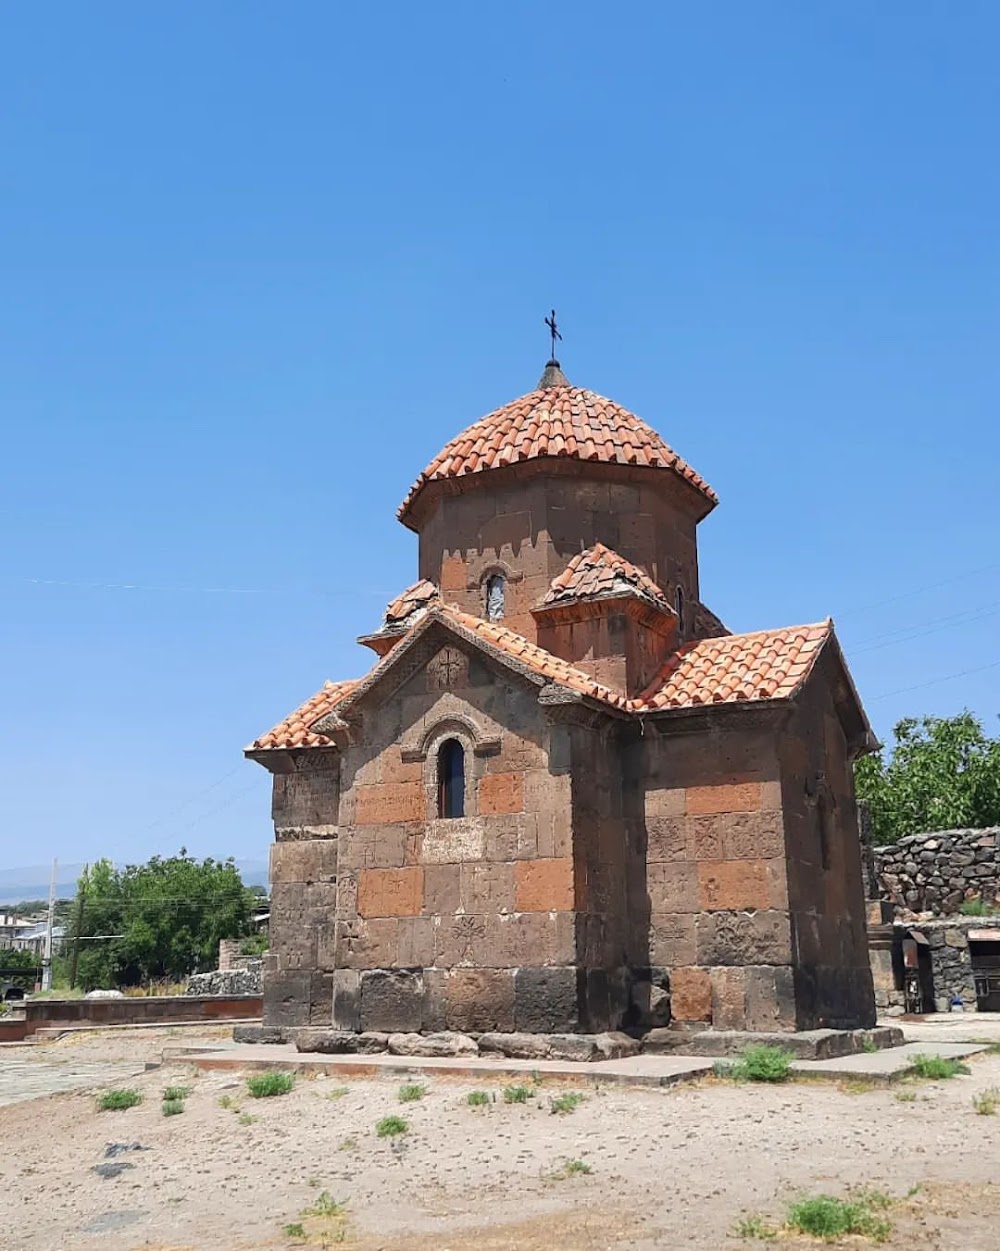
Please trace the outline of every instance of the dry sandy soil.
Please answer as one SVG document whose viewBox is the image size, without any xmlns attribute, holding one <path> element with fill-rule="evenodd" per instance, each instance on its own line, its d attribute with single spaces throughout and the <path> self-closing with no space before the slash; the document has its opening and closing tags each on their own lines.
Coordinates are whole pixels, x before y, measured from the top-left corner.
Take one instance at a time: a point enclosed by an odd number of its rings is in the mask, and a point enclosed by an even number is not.
<svg viewBox="0 0 1000 1251">
<path fill-rule="evenodd" d="M 774 1244 L 743 1240 L 732 1231 L 742 1216 L 756 1211 L 779 1223 L 790 1200 L 804 1193 L 844 1194 L 851 1186 L 878 1186 L 896 1197 L 889 1248 L 983 1251 L 1000 1247 L 1000 1118 L 975 1115 L 971 1096 L 1000 1082 L 1000 1054 L 975 1058 L 970 1077 L 908 1086 L 906 1102 L 897 1098 L 898 1087 L 854 1092 L 819 1083 L 743 1087 L 709 1079 L 663 1090 L 577 1087 L 587 1096 L 571 1115 L 552 1114 L 548 1100 L 568 1086 L 545 1083 L 525 1106 L 504 1103 L 501 1084 L 430 1077 L 422 1101 L 400 1105 L 397 1079 L 299 1079 L 290 1096 L 252 1100 L 238 1073 L 196 1073 L 175 1064 L 143 1073 L 130 1082 L 144 1093 L 142 1105 L 123 1112 L 97 1112 L 93 1090 L 59 1094 L 5 1107 L 0 1114 L 1 1246 L 19 1251 L 236 1251 L 304 1245 L 283 1228 L 300 1222 L 312 1246 L 342 1245 L 364 1251 L 484 1251 L 628 1248 L 750 1249 Z M 158 1058 L 169 1031 L 74 1036 L 31 1050 L 57 1064 Z M 112 1142 L 143 1145 L 114 1159 L 131 1166 L 105 1180 L 94 1171 Z M 159 1100 L 168 1083 L 191 1087 L 183 1115 L 163 1117 Z M 401 1139 L 377 1138 L 375 1123 L 392 1112 L 404 1116 L 411 1127 Z M 346 1206 L 341 1217 L 303 1216 L 324 1190 Z M 475 1087 L 497 1095 L 486 1107 L 469 1107 L 464 1096 Z M 591 1172 L 565 1175 L 568 1160 L 581 1160 Z M 817 1246 L 811 1241 L 783 1236 L 779 1246 Z"/>
</svg>

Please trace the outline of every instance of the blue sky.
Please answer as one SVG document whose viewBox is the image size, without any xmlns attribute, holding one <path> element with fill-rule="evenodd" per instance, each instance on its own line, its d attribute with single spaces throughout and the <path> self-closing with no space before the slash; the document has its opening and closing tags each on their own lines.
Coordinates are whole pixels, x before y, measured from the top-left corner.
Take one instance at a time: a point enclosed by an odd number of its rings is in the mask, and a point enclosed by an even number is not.
<svg viewBox="0 0 1000 1251">
<path fill-rule="evenodd" d="M 723 503 L 701 528 L 702 597 L 737 631 L 834 616 L 875 729 L 884 736 L 900 715 L 975 710 L 995 730 L 1000 701 L 1000 549 L 997 499 L 1000 166 L 996 160 L 1000 13 L 989 3 L 838 3 L 339 5 L 303 3 L 56 4 L 7 8 L 0 48 L 0 408 L 5 436 L 0 471 L 0 708 L 4 805 L 0 865 L 138 857 L 177 849 L 264 859 L 270 836 L 267 773 L 240 758 L 240 748 L 329 678 L 360 675 L 371 655 L 352 640 L 377 625 L 384 603 L 415 577 L 416 539 L 395 521 L 395 509 L 424 463 L 462 426 L 533 386 L 548 352 L 542 317 L 555 304 L 566 336 L 560 354 L 570 381 L 613 397 L 650 421 L 718 490 Z"/>
</svg>

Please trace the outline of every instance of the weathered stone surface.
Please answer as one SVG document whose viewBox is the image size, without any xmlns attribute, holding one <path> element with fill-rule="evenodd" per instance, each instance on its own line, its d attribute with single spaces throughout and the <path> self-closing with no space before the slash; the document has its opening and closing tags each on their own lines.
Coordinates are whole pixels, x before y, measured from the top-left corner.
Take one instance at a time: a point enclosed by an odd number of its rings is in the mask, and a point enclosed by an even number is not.
<svg viewBox="0 0 1000 1251">
<path fill-rule="evenodd" d="M 518 1032 L 571 1032 L 580 1028 L 581 1020 L 578 973 L 573 967 L 519 968 L 514 977 L 515 999 L 515 1025 Z"/>
<path fill-rule="evenodd" d="M 596 1058 L 604 1060 L 613 1060 L 631 1057 L 641 1052 L 641 1042 L 619 1031 L 611 1031 L 597 1034 L 594 1039 L 597 1054 Z"/>
<path fill-rule="evenodd" d="M 633 984 L 631 992 L 632 1002 L 638 1017 L 638 1024 L 643 1027 L 654 1028 L 669 1024 L 671 1013 L 670 994 L 667 989 L 650 981 L 640 981 Z"/>
<path fill-rule="evenodd" d="M 927 912 L 939 917 L 955 914 L 966 900 L 982 901 L 987 911 L 1000 916 L 1000 855 L 997 848 L 1000 826 L 983 829 L 966 829 L 908 836 L 894 844 L 874 848 L 875 870 L 883 898 L 892 904 L 898 916 Z"/>
<path fill-rule="evenodd" d="M 317 1028 L 300 1028 L 295 1031 L 294 1041 L 297 1051 L 302 1052 L 330 1054 L 356 1053 L 358 1035 L 352 1031 Z"/>
<path fill-rule="evenodd" d="M 479 1035 L 478 1047 L 481 1054 L 500 1054 L 510 1058 L 527 1059 L 531 1060 L 551 1058 L 551 1047 L 547 1036 L 543 1034 L 516 1032 L 507 1033 L 497 1032 L 490 1032 Z"/>
<path fill-rule="evenodd" d="M 479 1049 L 475 1041 L 465 1034 L 450 1031 L 430 1034 L 408 1033 L 392 1033 L 388 1039 L 388 1049 L 391 1054 L 400 1055 L 441 1057 L 454 1056 L 473 1056 L 479 1054 Z"/>
<path fill-rule="evenodd" d="M 551 1034 L 548 1039 L 550 1048 L 549 1052 L 550 1058 L 555 1060 L 589 1062 L 599 1057 L 599 1053 L 595 1035 L 587 1034 Z"/>
<path fill-rule="evenodd" d="M 262 988 L 262 960 L 252 961 L 252 967 L 240 968 L 191 975 L 185 988 L 185 995 L 234 995 L 243 994 L 260 995 Z"/>
<path fill-rule="evenodd" d="M 361 989 L 360 1021 L 364 1031 L 404 1032 L 415 1024 L 422 1023 L 423 1013 L 424 985 L 422 977 L 418 973 L 381 970 L 369 970 L 361 973 L 360 983 Z"/>
<path fill-rule="evenodd" d="M 284 1027 L 246 1024 L 234 1026 L 232 1033 L 233 1041 L 237 1043 L 264 1044 L 282 1044 L 288 1040 L 288 1032 Z"/>
<path fill-rule="evenodd" d="M 678 968 L 671 972 L 671 1012 L 674 1019 L 681 1021 L 710 1021 L 712 1017 L 712 988 L 710 976 L 707 970 L 702 968 Z"/>
</svg>

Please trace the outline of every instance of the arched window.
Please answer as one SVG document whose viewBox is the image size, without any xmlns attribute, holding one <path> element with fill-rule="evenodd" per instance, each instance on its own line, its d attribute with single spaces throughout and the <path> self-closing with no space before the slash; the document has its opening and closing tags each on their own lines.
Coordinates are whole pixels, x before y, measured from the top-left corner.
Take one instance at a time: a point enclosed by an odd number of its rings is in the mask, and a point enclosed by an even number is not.
<svg viewBox="0 0 1000 1251">
<path fill-rule="evenodd" d="M 447 739 L 440 747 L 438 753 L 438 816 L 444 818 L 459 818 L 465 816 L 465 759 L 463 746 L 457 739 Z"/>
<path fill-rule="evenodd" d="M 486 619 L 492 621 L 498 621 L 503 619 L 505 610 L 505 580 L 501 574 L 493 574 L 487 579 L 485 587 L 485 599 Z"/>
<path fill-rule="evenodd" d="M 684 594 L 682 586 L 678 585 L 675 592 L 675 610 L 678 620 L 678 632 L 683 634 L 684 618 Z"/>
</svg>

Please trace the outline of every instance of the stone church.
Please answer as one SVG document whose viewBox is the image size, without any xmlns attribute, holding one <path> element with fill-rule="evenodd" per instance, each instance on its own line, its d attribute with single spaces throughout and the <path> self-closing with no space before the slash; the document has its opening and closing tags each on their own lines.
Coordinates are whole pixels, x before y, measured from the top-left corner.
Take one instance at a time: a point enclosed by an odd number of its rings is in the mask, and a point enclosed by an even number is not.
<svg viewBox="0 0 1000 1251">
<path fill-rule="evenodd" d="M 264 978 L 265 1025 L 324 1025 L 353 1031 L 590 1032 L 665 1023 L 683 1026 L 760 1031 L 872 1026 L 875 1008 L 866 941 L 863 878 L 851 761 L 875 741 L 830 622 L 731 634 L 700 598 L 697 527 L 719 502 L 711 486 L 645 422 L 616 403 L 571 384 L 551 359 L 535 389 L 475 422 L 446 445 L 414 483 L 397 515 L 419 537 L 419 579 L 388 605 L 379 628 L 357 640 L 375 655 L 361 679 L 331 681 L 245 751 L 273 774 L 272 914 Z"/>
</svg>

